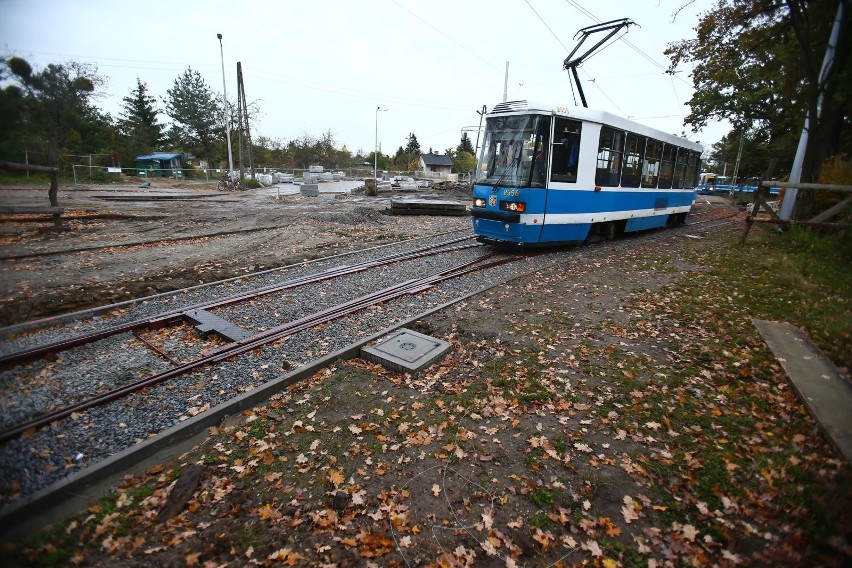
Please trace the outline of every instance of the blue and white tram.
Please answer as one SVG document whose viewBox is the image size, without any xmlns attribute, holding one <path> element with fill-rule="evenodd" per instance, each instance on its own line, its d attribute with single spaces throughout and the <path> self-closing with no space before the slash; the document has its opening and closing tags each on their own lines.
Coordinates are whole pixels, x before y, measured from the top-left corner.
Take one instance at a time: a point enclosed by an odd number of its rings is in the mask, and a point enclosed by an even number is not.
<svg viewBox="0 0 852 568">
<path fill-rule="evenodd" d="M 476 171 L 471 212 L 474 234 L 482 240 L 528 245 L 582 242 L 590 238 L 612 238 L 621 233 L 655 228 L 685 221 L 694 201 L 702 147 L 692 142 L 608 113 L 579 107 L 551 107 L 524 101 L 499 103 L 487 116 L 483 145 Z"/>
</svg>

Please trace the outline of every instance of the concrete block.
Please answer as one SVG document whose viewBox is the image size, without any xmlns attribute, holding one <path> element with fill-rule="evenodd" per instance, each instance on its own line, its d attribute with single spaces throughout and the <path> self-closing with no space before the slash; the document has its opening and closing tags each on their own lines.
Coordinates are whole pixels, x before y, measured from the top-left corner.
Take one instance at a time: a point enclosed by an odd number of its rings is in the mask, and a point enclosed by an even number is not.
<svg viewBox="0 0 852 568">
<path fill-rule="evenodd" d="M 319 188 L 318 184 L 308 184 L 306 183 L 301 185 L 300 190 L 300 195 L 305 196 L 315 197 L 319 195 Z"/>
<path fill-rule="evenodd" d="M 451 349 L 451 345 L 446 342 L 405 328 L 401 328 L 372 345 L 362 347 L 361 352 L 363 358 L 376 362 L 391 370 L 399 372 L 417 373 L 439 360 Z"/>
</svg>

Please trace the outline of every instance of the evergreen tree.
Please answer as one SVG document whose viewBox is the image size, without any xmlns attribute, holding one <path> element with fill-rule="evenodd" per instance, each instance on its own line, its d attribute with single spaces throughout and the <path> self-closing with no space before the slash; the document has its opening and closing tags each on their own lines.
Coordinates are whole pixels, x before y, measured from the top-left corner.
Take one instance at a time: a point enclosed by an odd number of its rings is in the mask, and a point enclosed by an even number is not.
<svg viewBox="0 0 852 568">
<path fill-rule="evenodd" d="M 463 152 L 467 152 L 471 154 L 475 154 L 474 148 L 466 132 L 463 132 L 461 138 L 460 142 L 456 150 L 458 153 Z"/>
<path fill-rule="evenodd" d="M 130 92 L 128 96 L 123 98 L 123 108 L 119 128 L 125 152 L 125 158 L 131 159 L 137 155 L 150 153 L 159 148 L 164 136 L 164 126 L 158 122 L 155 98 L 148 94 L 148 86 L 137 77 L 137 87 Z"/>
<path fill-rule="evenodd" d="M 405 149 L 405 153 L 414 156 L 419 156 L 421 153 L 421 148 L 417 139 L 414 133 L 410 133 L 407 140 L 407 144 Z"/>
<path fill-rule="evenodd" d="M 170 129 L 170 137 L 178 139 L 183 147 L 189 149 L 198 154 L 203 154 L 212 166 L 214 144 L 217 136 L 224 136 L 222 113 L 217 97 L 198 72 L 189 67 L 180 77 L 176 78 L 172 88 L 167 91 L 165 112 L 175 123 L 174 128 Z"/>
</svg>

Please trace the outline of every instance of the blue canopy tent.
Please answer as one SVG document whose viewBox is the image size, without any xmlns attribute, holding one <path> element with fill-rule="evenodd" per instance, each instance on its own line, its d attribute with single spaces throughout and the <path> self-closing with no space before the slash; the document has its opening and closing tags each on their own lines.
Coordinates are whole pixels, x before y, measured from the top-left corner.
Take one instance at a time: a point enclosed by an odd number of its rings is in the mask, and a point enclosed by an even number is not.
<svg viewBox="0 0 852 568">
<path fill-rule="evenodd" d="M 182 155 L 178 153 L 154 153 L 147 155 L 140 155 L 135 158 L 135 166 L 140 177 L 164 177 L 183 178 L 182 165 Z"/>
</svg>

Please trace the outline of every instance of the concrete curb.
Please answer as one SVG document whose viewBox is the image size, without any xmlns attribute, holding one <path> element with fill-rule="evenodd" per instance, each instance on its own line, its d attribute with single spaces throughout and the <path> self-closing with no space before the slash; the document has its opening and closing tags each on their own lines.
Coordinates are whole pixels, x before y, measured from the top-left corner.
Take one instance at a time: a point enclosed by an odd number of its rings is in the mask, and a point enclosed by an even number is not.
<svg viewBox="0 0 852 568">
<path fill-rule="evenodd" d="M 852 386 L 841 377 L 835 364 L 824 355 L 800 329 L 788 323 L 762 320 L 753 318 L 752 322 L 789 377 L 800 397 L 825 434 L 846 461 L 852 464 Z"/>
</svg>

